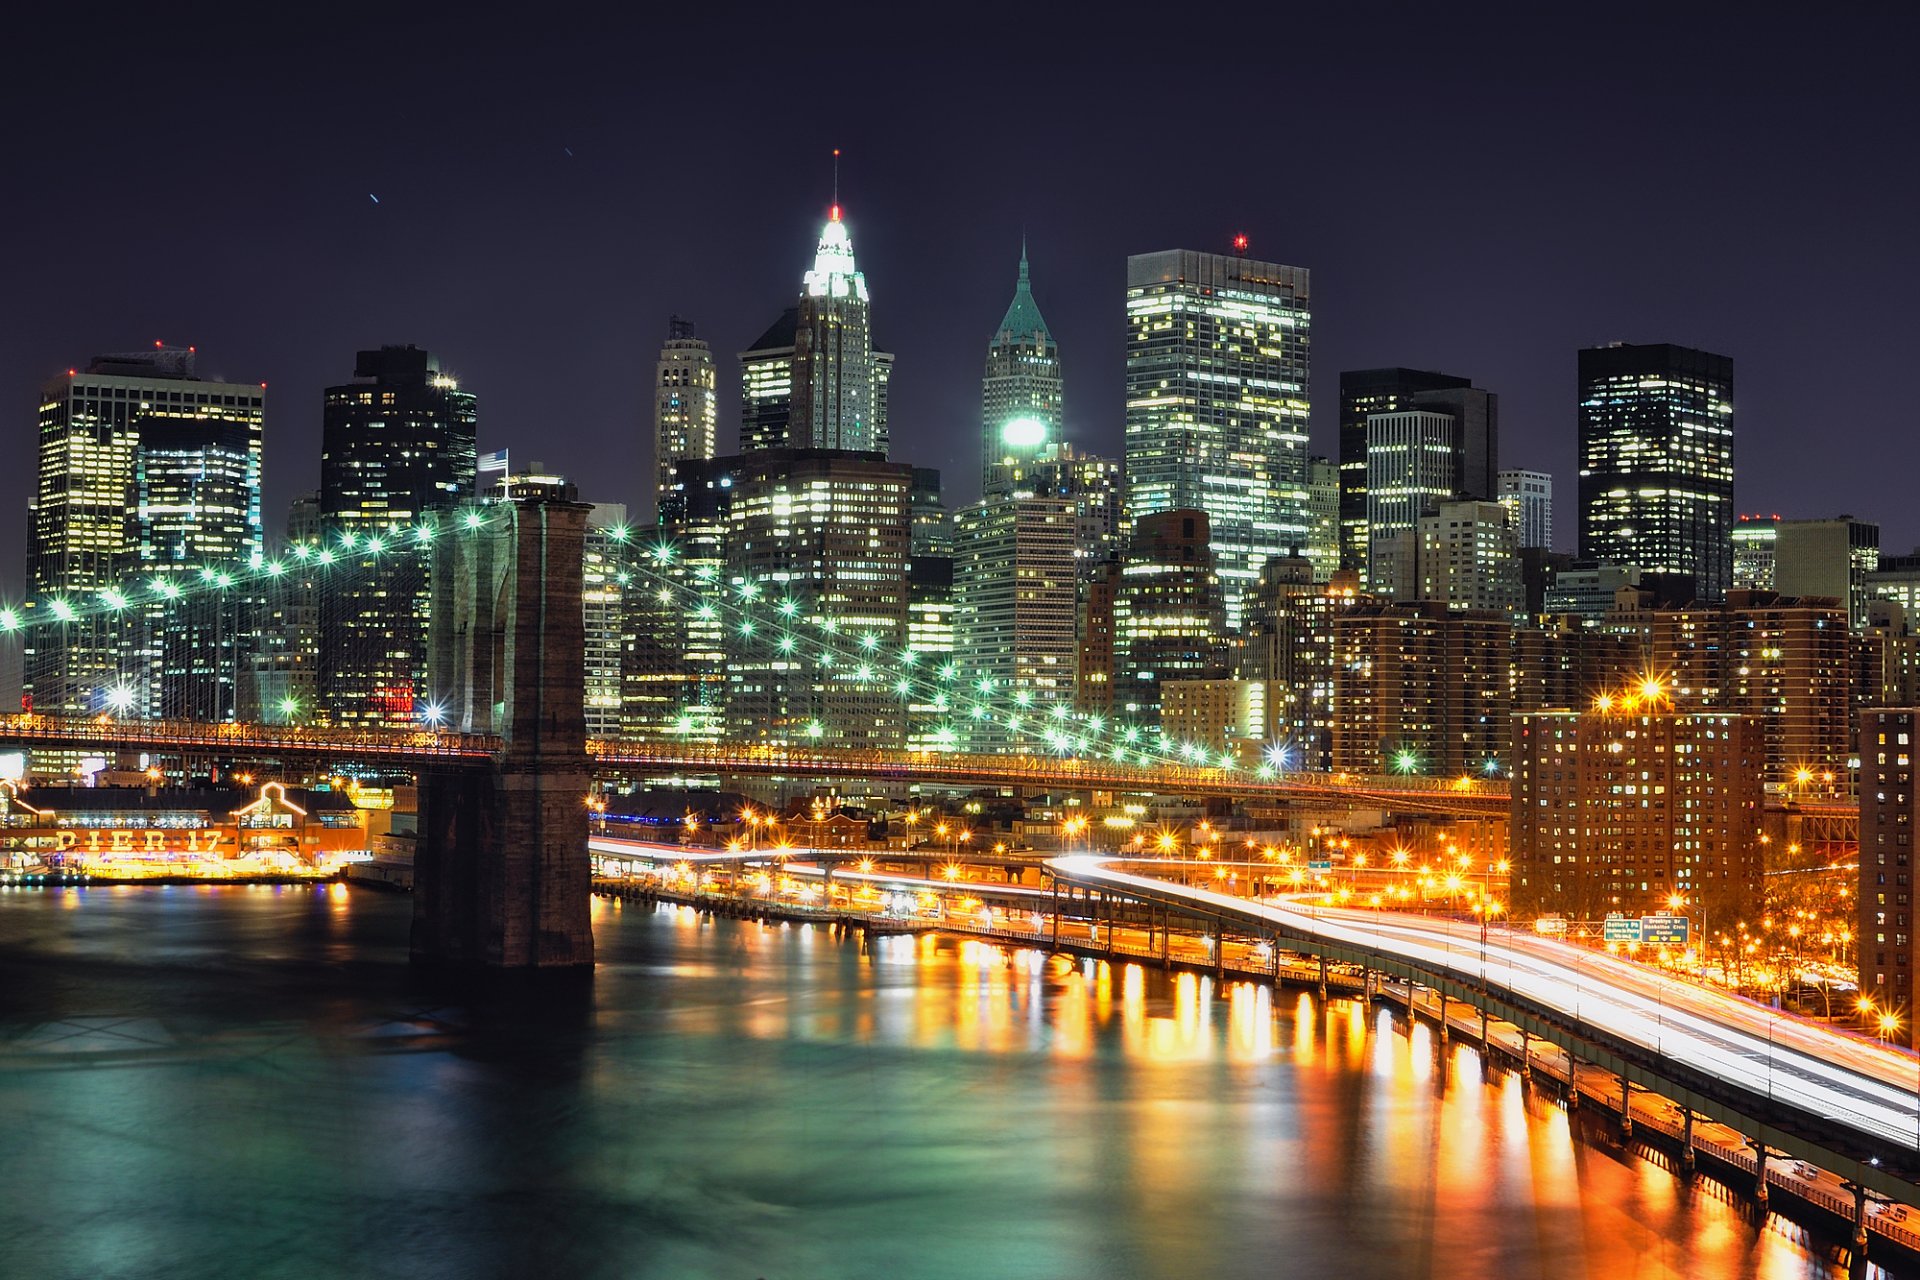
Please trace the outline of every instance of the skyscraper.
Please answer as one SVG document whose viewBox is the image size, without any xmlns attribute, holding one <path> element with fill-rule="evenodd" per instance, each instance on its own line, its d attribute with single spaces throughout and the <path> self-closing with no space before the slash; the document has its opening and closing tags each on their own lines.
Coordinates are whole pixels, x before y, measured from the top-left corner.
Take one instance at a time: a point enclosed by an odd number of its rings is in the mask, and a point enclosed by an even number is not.
<svg viewBox="0 0 1920 1280">
<path fill-rule="evenodd" d="M 962 675 L 988 705 L 1030 707 L 1030 720 L 1046 712 L 1055 703 L 1072 704 L 1076 674 L 1076 510 L 1072 499 L 1007 492 L 990 494 L 957 512 L 954 550 L 955 614 L 955 657 Z M 974 750 L 1003 750 L 1022 740 L 1004 714 L 961 725 Z"/>
<path fill-rule="evenodd" d="M 744 454 L 786 446 L 791 418 L 794 350 L 799 319 L 798 307 L 787 308 L 748 350 L 739 354 L 741 373 L 741 411 L 740 452 Z"/>
<path fill-rule="evenodd" d="M 1830 519 L 1777 521 L 1772 587 L 1784 596 L 1835 597 L 1847 603 L 1850 629 L 1858 633 L 1867 624 L 1868 576 L 1879 568 L 1879 524 L 1843 515 Z"/>
<path fill-rule="evenodd" d="M 245 568 L 244 557 L 260 549 L 257 487 L 265 387 L 197 379 L 194 350 L 157 346 L 152 351 L 102 356 L 46 386 L 40 405 L 37 491 L 30 507 L 29 577 L 35 600 L 28 608 L 50 608 L 123 585 L 139 563 L 137 468 L 143 433 L 162 451 L 192 440 L 225 440 L 241 473 L 250 468 L 254 488 L 250 500 L 211 480 L 208 492 L 221 487 L 220 506 L 241 506 L 231 521 L 220 511 L 199 524 L 189 513 L 154 510 L 153 544 L 158 554 L 173 527 L 172 553 L 226 556 L 229 547 L 243 559 L 206 567 Z M 151 656 L 137 641 L 141 621 L 131 611 L 79 610 L 76 620 L 31 631 L 23 656 L 23 689 L 39 711 L 72 714 L 143 710 L 141 691 L 152 673 Z M 170 506 L 189 479 L 156 456 L 155 498 Z M 218 470 L 232 470 L 223 457 Z"/>
<path fill-rule="evenodd" d="M 168 579 L 183 588 L 175 600 L 141 607 L 136 660 L 146 667 L 139 700 L 145 714 L 202 721 L 228 721 L 239 717 L 243 696 L 251 698 L 250 661 L 260 597 L 256 588 L 236 583 L 237 569 L 262 564 L 264 551 L 260 505 L 262 425 L 258 417 L 248 419 L 151 414 L 140 420 L 136 458 L 135 539 L 140 576 L 152 584 Z"/>
<path fill-rule="evenodd" d="M 654 387 L 655 499 L 672 485 L 675 464 L 683 460 L 712 458 L 715 454 L 717 417 L 715 364 L 707 342 L 694 336 L 694 324 L 677 316 L 670 319 L 668 337 L 657 360 Z"/>
<path fill-rule="evenodd" d="M 792 405 L 787 444 L 795 448 L 867 451 L 885 450 L 878 433 L 875 405 L 876 381 L 867 282 L 856 266 L 852 246 L 839 206 L 835 204 L 823 229 L 812 268 L 805 273 L 797 317 L 793 361 Z"/>
<path fill-rule="evenodd" d="M 1701 599 L 1719 600 L 1731 586 L 1734 504 L 1733 361 L 1726 357 L 1670 344 L 1636 345 L 1618 343 L 1579 351 L 1579 555 L 1583 558 L 1635 565 L 1650 572 L 1694 574 Z"/>
<path fill-rule="evenodd" d="M 1136 522 L 1149 514 L 1178 509 L 1202 509 L 1211 517 L 1212 549 L 1230 627 L 1239 627 L 1242 597 L 1256 582 L 1267 557 L 1307 551 L 1312 535 L 1308 438 L 1311 309 L 1308 269 L 1230 256 L 1175 250 L 1129 257 L 1127 284 L 1128 345 L 1126 387 L 1125 457 L 1129 516 Z"/>
<path fill-rule="evenodd" d="M 582 576 L 586 732 L 593 736 L 608 736 L 622 732 L 624 699 L 623 678 L 625 606 L 624 595 L 632 584 L 625 564 L 630 554 L 631 536 L 625 503 L 594 503 L 587 515 Z"/>
<path fill-rule="evenodd" d="M 1150 724 L 1159 721 L 1162 685 L 1169 680 L 1217 680 L 1229 676 L 1221 583 L 1214 569 L 1208 513 L 1184 509 L 1156 513 L 1137 519 L 1114 597 L 1115 712 Z"/>
<path fill-rule="evenodd" d="M 1457 488 L 1456 457 L 1451 445 L 1455 420 L 1447 413 L 1417 409 L 1369 414 L 1366 431 L 1366 557 L 1362 580 L 1371 591 L 1413 599 L 1411 569 L 1400 545 L 1402 535 L 1414 533 L 1423 514 L 1454 495 Z"/>
<path fill-rule="evenodd" d="M 774 603 L 786 629 L 779 637 L 729 626 L 725 634 L 728 733 L 733 741 L 897 749 L 905 740 L 906 706 L 887 671 L 859 656 L 897 654 L 907 642 L 912 468 L 851 451 L 785 448 L 717 462 L 734 464 L 726 535 L 727 581 L 737 591 L 749 585 Z"/>
<path fill-rule="evenodd" d="M 1033 297 L 1028 259 L 1023 241 L 1014 296 L 988 348 L 982 395 L 983 486 L 994 485 L 996 467 L 1018 468 L 1021 462 L 1048 452 L 1062 437 L 1064 393 L 1059 349 Z"/>
<path fill-rule="evenodd" d="M 411 344 L 358 352 L 354 382 L 325 390 L 320 498 L 322 526 L 336 552 L 341 581 L 324 608 L 318 685 L 325 710 L 336 724 L 395 727 L 411 726 L 436 699 L 426 687 L 427 570 L 419 557 L 368 546 L 462 501 L 475 484 L 477 399 L 440 370 L 437 359 Z"/>
<path fill-rule="evenodd" d="M 1547 473 L 1525 470 L 1501 470 L 1497 476 L 1497 498 L 1512 514 L 1517 544 L 1522 549 L 1552 547 L 1552 476 Z"/>
<path fill-rule="evenodd" d="M 1339 443 L 1341 567 L 1365 573 L 1368 561 L 1368 419 L 1372 414 L 1401 412 L 1415 407 L 1413 398 L 1425 393 L 1471 388 L 1471 379 L 1435 372 L 1394 367 L 1341 372 L 1340 379 Z"/>
</svg>

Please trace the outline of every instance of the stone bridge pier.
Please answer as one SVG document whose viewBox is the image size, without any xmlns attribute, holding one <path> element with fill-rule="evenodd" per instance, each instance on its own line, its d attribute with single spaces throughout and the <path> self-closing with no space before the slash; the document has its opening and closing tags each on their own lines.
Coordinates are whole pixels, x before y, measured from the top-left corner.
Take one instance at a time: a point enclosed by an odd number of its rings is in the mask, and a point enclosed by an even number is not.
<svg viewBox="0 0 1920 1280">
<path fill-rule="evenodd" d="M 502 968 L 591 966 L 593 959 L 586 798 L 591 778 L 585 747 L 582 567 L 588 505 L 577 501 L 573 486 L 558 486 L 491 507 L 486 526 L 443 538 L 435 547 L 431 573 L 428 688 L 446 709 L 448 728 L 500 736 L 502 749 L 485 768 L 447 766 L 421 774 L 411 950 L 416 960 Z"/>
</svg>

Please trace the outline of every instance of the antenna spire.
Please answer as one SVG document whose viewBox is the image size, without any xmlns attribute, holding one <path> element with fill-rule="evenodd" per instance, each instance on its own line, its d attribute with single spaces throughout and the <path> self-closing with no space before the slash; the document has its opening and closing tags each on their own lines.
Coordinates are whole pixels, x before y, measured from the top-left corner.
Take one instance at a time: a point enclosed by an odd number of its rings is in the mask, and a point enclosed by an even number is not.
<svg viewBox="0 0 1920 1280">
<path fill-rule="evenodd" d="M 833 191 L 832 206 L 832 219 L 839 220 L 838 177 L 839 163 L 841 152 L 839 148 L 834 148 L 832 153 L 833 159 L 832 171 L 833 175 L 832 184 Z"/>
</svg>

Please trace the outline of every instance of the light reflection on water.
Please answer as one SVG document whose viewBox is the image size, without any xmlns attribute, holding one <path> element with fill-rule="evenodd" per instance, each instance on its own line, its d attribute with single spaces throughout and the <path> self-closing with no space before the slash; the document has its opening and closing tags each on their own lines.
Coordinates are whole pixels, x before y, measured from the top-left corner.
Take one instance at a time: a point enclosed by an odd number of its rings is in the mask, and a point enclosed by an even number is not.
<svg viewBox="0 0 1920 1280">
<path fill-rule="evenodd" d="M 601 965 L 590 983 L 465 983 L 404 964 L 409 900 L 330 886 L 0 893 L 0 1268 L 6 1275 L 783 1276 L 1689 1276 L 1774 1277 L 1839 1275 L 1786 1230 L 1761 1227 L 1707 1184 L 1683 1185 L 1658 1164 L 1576 1138 L 1565 1111 L 1424 1025 L 1409 1031 L 1386 1011 L 1300 992 L 928 936 L 859 941 L 822 927 L 709 920 L 688 909 L 595 902 Z"/>
</svg>

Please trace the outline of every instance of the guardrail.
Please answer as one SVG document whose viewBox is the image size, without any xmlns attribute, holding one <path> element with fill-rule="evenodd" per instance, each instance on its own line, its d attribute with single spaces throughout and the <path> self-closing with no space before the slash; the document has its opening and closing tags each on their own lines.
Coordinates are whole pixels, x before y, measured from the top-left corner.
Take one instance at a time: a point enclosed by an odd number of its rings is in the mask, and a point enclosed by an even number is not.
<svg viewBox="0 0 1920 1280">
<path fill-rule="evenodd" d="M 196 753 L 228 753 L 244 756 L 348 757 L 365 760 L 481 762 L 501 749 L 499 738 L 437 730 L 385 731 L 234 722 L 209 723 L 179 720 L 66 717 L 37 713 L 0 714 L 0 741 L 28 746 L 121 749 L 135 748 Z"/>
</svg>

